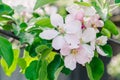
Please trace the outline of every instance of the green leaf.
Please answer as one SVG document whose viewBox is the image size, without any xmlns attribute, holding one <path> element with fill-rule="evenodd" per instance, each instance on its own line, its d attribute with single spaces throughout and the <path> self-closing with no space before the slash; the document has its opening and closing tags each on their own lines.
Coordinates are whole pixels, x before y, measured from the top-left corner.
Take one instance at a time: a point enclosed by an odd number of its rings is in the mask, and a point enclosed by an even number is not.
<svg viewBox="0 0 120 80">
<path fill-rule="evenodd" d="M 34 5 L 34 10 L 45 5 L 49 3 L 52 3 L 56 1 L 57 0 L 37 0 L 35 6 Z"/>
<path fill-rule="evenodd" d="M 12 15 L 14 13 L 13 9 L 9 6 L 5 4 L 1 3 L 0 4 L 0 15 Z"/>
<path fill-rule="evenodd" d="M 96 57 L 94 57 L 92 61 L 91 60 L 90 64 L 86 64 L 86 67 L 89 79 L 92 80 L 101 80 L 102 75 L 103 77 L 104 69 L 104 65 L 102 61 L 100 61 L 102 60 Z"/>
<path fill-rule="evenodd" d="M 47 47 L 49 46 L 43 45 L 41 45 L 37 47 L 36 50 L 37 53 L 41 53 L 41 59 L 45 59 L 52 50 L 52 48 Z"/>
<path fill-rule="evenodd" d="M 7 76 L 11 76 L 11 75 L 16 69 L 18 60 L 19 54 L 20 51 L 16 49 L 14 49 L 14 59 L 12 64 L 8 69 L 8 66 L 4 59 L 2 57 L 1 61 L 1 65 L 4 71 Z"/>
<path fill-rule="evenodd" d="M 26 68 L 25 73 L 26 78 L 32 80 L 37 80 L 38 76 L 37 65 L 38 67 L 38 61 L 36 60 L 34 61 L 32 61 L 30 65 Z"/>
<path fill-rule="evenodd" d="M 102 28 L 102 29 L 101 33 L 109 38 L 111 37 L 111 34 L 109 30 L 105 28 Z"/>
<path fill-rule="evenodd" d="M 112 48 L 109 44 L 105 44 L 107 45 L 101 46 L 102 50 L 106 53 L 108 57 L 112 57 L 113 53 Z"/>
<path fill-rule="evenodd" d="M 39 80 L 48 80 L 47 77 L 47 66 L 48 64 L 46 60 L 43 60 L 42 59 L 41 64 L 39 71 Z"/>
<path fill-rule="evenodd" d="M 64 66 L 60 66 L 62 67 L 59 67 L 55 73 L 55 79 L 53 80 L 58 80 L 58 77 Z"/>
<path fill-rule="evenodd" d="M 53 27 L 51 23 L 50 18 L 45 17 L 47 18 L 42 18 L 37 21 L 36 20 L 36 24 L 35 22 L 36 26 L 44 27 L 53 28 Z"/>
<path fill-rule="evenodd" d="M 110 20 L 106 20 L 104 26 L 104 28 L 108 29 L 112 34 L 117 35 L 119 34 L 118 30 L 115 24 Z"/>
<path fill-rule="evenodd" d="M 61 64 L 61 56 L 60 55 L 56 55 L 53 61 L 48 65 L 47 69 L 48 75 L 48 79 L 50 80 L 54 80 L 55 79 L 55 75 L 56 71 L 60 68 Z"/>
<path fill-rule="evenodd" d="M 0 3 L 2 3 L 2 0 L 0 0 Z"/>
<path fill-rule="evenodd" d="M 69 75 L 71 72 L 71 70 L 65 67 L 64 67 L 61 72 L 67 75 Z"/>
<path fill-rule="evenodd" d="M 21 69 L 21 72 L 24 73 L 27 66 L 27 63 L 24 58 L 18 58 L 18 64 Z"/>
<path fill-rule="evenodd" d="M 14 57 L 11 43 L 6 39 L 2 37 L 0 37 L 0 53 L 1 55 L 8 65 L 9 68 L 11 65 L 12 65 Z"/>
<path fill-rule="evenodd" d="M 120 3 L 120 0 L 115 0 L 115 3 Z"/>
<path fill-rule="evenodd" d="M 86 2 L 80 2 L 76 1 L 75 3 L 82 6 L 87 6 L 88 7 L 92 6 L 92 5 Z"/>
</svg>

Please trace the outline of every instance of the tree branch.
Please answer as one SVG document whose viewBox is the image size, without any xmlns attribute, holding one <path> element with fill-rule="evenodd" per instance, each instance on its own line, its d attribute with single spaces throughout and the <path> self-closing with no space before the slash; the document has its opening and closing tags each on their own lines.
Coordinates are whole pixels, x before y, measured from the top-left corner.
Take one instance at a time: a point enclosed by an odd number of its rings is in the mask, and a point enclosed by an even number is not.
<svg viewBox="0 0 120 80">
<path fill-rule="evenodd" d="M 13 33 L 9 31 L 5 31 L 0 29 L 0 33 L 9 37 L 11 37 L 17 40 L 19 40 L 19 38 L 13 34 Z"/>
<path fill-rule="evenodd" d="M 0 33 L 9 37 L 11 37 L 17 40 L 19 40 L 19 37 L 15 36 L 12 32 L 8 31 L 5 31 L 0 29 Z M 114 40 L 116 39 L 108 39 L 108 41 L 115 43 L 119 45 L 120 45 L 120 41 Z"/>
</svg>

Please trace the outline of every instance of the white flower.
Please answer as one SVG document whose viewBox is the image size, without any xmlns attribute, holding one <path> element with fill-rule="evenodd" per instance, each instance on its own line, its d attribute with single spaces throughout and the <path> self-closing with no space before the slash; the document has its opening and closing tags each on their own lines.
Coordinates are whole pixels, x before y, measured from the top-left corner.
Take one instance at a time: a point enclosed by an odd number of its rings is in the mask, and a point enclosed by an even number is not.
<svg viewBox="0 0 120 80">
<path fill-rule="evenodd" d="M 95 40 L 91 41 L 91 46 L 93 49 L 94 51 L 96 47 L 97 52 L 101 55 L 103 56 L 107 56 L 107 55 L 102 49 L 100 46 L 104 46 L 107 42 L 107 40 L 108 40 L 106 36 L 101 36 L 99 37 Z"/>
<path fill-rule="evenodd" d="M 64 59 L 65 65 L 65 67 L 70 68 L 68 69 L 74 70 L 76 67 L 76 63 L 78 63 L 84 66 L 86 66 L 84 65 L 88 62 L 89 63 L 92 59 L 94 55 L 94 52 L 90 46 L 86 44 L 82 45 L 81 45 L 77 48 L 72 49 L 66 44 L 65 44 L 60 51 L 60 52 L 64 57 L 65 55 L 65 61 Z"/>
<path fill-rule="evenodd" d="M 62 16 L 61 16 L 58 14 L 53 14 L 50 16 L 51 22 L 51 24 L 58 30 L 53 29 L 45 30 L 41 33 L 40 32 L 40 37 L 44 39 L 50 40 L 53 39 L 52 42 L 52 47 L 56 49 L 57 50 L 61 49 L 62 45 L 66 42 L 65 41 L 69 43 L 71 46 L 72 47 L 79 47 L 77 45 L 79 41 L 78 37 L 77 39 L 78 36 L 75 37 L 73 34 L 75 34 L 79 32 L 81 32 L 81 23 L 77 21 L 72 22 L 70 23 L 66 22 L 66 24 L 64 24 L 64 20 L 63 20 Z M 74 36 L 73 38 L 71 37 Z M 70 39 L 67 39 L 68 38 Z M 77 44 L 74 44 L 75 43 Z"/>
</svg>

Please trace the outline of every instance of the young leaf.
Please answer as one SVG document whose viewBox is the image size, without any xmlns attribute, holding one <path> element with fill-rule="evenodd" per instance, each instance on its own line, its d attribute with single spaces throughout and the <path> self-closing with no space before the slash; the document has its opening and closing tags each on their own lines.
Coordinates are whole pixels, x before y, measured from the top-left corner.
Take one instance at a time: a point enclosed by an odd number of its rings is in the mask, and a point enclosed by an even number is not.
<svg viewBox="0 0 120 80">
<path fill-rule="evenodd" d="M 89 79 L 92 80 L 101 80 L 101 78 L 104 72 L 104 65 L 102 61 L 100 61 L 102 60 L 96 57 L 94 57 L 92 61 L 91 60 L 90 64 L 86 64 L 87 71 Z"/>
<path fill-rule="evenodd" d="M 48 64 L 46 60 L 43 60 L 42 59 L 41 64 L 39 71 L 39 80 L 48 80 L 47 77 L 47 66 Z"/>
<path fill-rule="evenodd" d="M 115 3 L 120 3 L 120 0 L 115 0 Z"/>
<path fill-rule="evenodd" d="M 8 66 L 4 59 L 2 57 L 1 61 L 1 65 L 4 71 L 7 76 L 11 76 L 11 75 L 16 69 L 19 55 L 19 50 L 15 49 L 14 50 L 14 59 L 12 64 L 8 69 Z"/>
<path fill-rule="evenodd" d="M 32 61 L 30 65 L 26 68 L 25 73 L 26 78 L 30 80 L 37 80 L 38 76 L 37 65 L 38 67 L 38 61 L 36 60 L 34 61 Z"/>
<path fill-rule="evenodd" d="M 51 80 L 55 80 L 55 74 L 57 70 L 61 67 L 61 56 L 60 55 L 56 55 L 53 61 L 48 65 L 47 69 L 48 75 L 48 79 Z"/>
<path fill-rule="evenodd" d="M 34 10 L 40 7 L 45 5 L 46 4 L 55 2 L 57 0 L 37 0 L 35 6 L 34 5 Z"/>
<path fill-rule="evenodd" d="M 101 47 L 105 53 L 106 53 L 108 57 L 112 57 L 113 53 L 112 51 L 112 47 L 108 44 L 107 45 L 101 46 Z"/>
<path fill-rule="evenodd" d="M 8 65 L 9 68 L 12 64 L 14 58 L 13 53 L 12 46 L 10 42 L 6 39 L 2 37 L 0 37 L 0 53 L 1 55 Z"/>
<path fill-rule="evenodd" d="M 112 34 L 117 35 L 119 34 L 117 33 L 119 33 L 117 28 L 115 24 L 110 20 L 106 20 L 104 26 L 104 28 L 108 29 Z"/>
<path fill-rule="evenodd" d="M 47 18 L 43 18 L 36 21 L 35 25 L 37 26 L 44 27 L 53 28 L 52 23 L 51 25 L 50 19 L 46 17 Z"/>
<path fill-rule="evenodd" d="M 11 7 L 5 4 L 1 3 L 1 0 L 0 2 L 0 15 L 13 15 L 14 11 Z"/>
<path fill-rule="evenodd" d="M 61 72 L 65 74 L 65 75 L 69 75 L 71 72 L 71 70 L 65 67 L 64 67 Z"/>
<path fill-rule="evenodd" d="M 76 1 L 75 3 L 82 6 L 87 6 L 88 7 L 92 6 L 92 5 L 86 2 L 80 2 Z"/>
<path fill-rule="evenodd" d="M 109 39 L 111 36 L 111 34 L 109 30 L 105 28 L 102 28 L 101 34 L 102 34 L 108 37 Z"/>
</svg>

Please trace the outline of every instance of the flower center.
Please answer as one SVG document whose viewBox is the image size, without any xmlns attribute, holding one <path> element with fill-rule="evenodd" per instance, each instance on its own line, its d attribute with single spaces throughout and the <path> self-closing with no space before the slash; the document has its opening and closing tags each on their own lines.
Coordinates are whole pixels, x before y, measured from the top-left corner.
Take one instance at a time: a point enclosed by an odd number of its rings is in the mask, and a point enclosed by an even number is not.
<svg viewBox="0 0 120 80">
<path fill-rule="evenodd" d="M 78 52 L 78 50 L 76 49 L 72 49 L 71 52 L 72 54 L 76 55 Z"/>
<path fill-rule="evenodd" d="M 58 27 L 58 31 L 62 34 L 66 33 L 65 32 L 63 28 L 62 27 Z"/>
<path fill-rule="evenodd" d="M 102 44 L 102 40 L 96 40 L 97 45 L 98 44 Z"/>
</svg>

